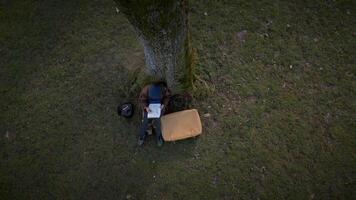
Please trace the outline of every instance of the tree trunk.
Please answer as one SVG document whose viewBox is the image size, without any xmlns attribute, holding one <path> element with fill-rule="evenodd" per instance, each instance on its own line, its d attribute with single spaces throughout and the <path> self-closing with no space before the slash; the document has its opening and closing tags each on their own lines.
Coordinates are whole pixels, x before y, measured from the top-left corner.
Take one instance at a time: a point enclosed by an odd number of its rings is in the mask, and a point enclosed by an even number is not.
<svg viewBox="0 0 356 200">
<path fill-rule="evenodd" d="M 147 74 L 155 80 L 164 80 L 173 91 L 178 92 L 189 86 L 190 80 L 190 74 L 191 70 L 188 70 L 190 62 L 186 62 L 190 54 L 188 28 L 188 0 L 183 0 L 116 0 L 117 3 L 120 9 L 126 16 L 134 28 L 142 45 L 144 50 Z"/>
</svg>

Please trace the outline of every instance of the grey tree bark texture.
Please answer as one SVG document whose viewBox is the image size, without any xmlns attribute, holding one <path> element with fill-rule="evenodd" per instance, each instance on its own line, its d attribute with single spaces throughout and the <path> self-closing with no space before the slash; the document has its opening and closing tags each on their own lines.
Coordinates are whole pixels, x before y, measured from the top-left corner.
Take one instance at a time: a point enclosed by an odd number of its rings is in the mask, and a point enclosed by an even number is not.
<svg viewBox="0 0 356 200">
<path fill-rule="evenodd" d="M 115 0 L 121 12 L 123 12 L 134 28 L 143 47 L 144 51 L 146 66 L 146 73 L 154 80 L 164 80 L 173 91 L 183 91 L 191 81 L 189 77 L 191 76 L 189 68 L 190 63 L 188 59 L 190 54 L 188 28 L 188 0 Z"/>
</svg>

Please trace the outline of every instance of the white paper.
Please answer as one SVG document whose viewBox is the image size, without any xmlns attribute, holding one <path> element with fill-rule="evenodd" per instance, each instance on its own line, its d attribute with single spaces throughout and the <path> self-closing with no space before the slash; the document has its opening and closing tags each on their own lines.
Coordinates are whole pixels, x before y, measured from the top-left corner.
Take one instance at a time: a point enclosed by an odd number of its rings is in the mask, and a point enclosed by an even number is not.
<svg viewBox="0 0 356 200">
<path fill-rule="evenodd" d="M 150 113 L 149 111 L 147 117 L 148 118 L 159 118 L 161 114 L 161 104 L 149 104 Z"/>
</svg>

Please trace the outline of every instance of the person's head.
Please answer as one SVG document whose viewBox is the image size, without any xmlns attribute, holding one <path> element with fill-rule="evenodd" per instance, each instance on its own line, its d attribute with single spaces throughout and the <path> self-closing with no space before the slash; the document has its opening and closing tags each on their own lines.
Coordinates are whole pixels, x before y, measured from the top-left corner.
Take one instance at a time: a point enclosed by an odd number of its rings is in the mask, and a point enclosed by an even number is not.
<svg viewBox="0 0 356 200">
<path fill-rule="evenodd" d="M 167 83 L 164 81 L 154 81 L 150 84 L 155 85 L 160 85 L 162 87 L 167 87 Z"/>
</svg>

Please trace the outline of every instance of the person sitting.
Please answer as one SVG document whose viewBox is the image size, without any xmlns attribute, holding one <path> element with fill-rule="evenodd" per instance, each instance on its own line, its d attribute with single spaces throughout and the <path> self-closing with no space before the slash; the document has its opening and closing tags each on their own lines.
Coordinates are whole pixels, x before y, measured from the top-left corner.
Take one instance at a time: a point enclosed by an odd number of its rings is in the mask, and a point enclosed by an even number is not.
<svg viewBox="0 0 356 200">
<path fill-rule="evenodd" d="M 171 92 L 167 86 L 166 82 L 160 81 L 158 82 L 154 82 L 145 86 L 141 91 L 139 97 L 139 101 L 143 114 L 143 119 L 141 127 L 139 131 L 138 145 L 140 146 L 144 144 L 144 141 L 146 136 L 149 123 L 153 123 L 155 130 L 157 141 L 158 146 L 163 146 L 163 139 L 161 129 L 161 122 L 160 117 L 167 111 L 167 107 L 171 94 Z M 150 116 L 153 106 L 149 104 L 160 104 L 160 111 L 161 111 L 159 116 L 153 116 L 155 117 Z"/>
</svg>

